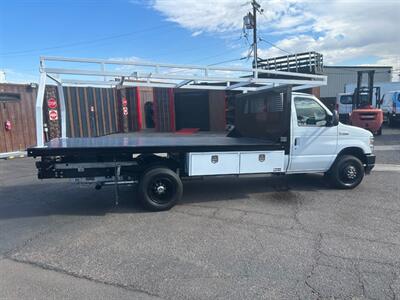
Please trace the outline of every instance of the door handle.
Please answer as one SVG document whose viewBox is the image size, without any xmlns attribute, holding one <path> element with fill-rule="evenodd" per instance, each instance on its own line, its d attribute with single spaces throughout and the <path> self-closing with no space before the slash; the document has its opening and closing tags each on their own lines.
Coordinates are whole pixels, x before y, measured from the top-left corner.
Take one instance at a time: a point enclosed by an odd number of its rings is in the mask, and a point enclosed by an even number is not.
<svg viewBox="0 0 400 300">
<path fill-rule="evenodd" d="M 294 145 L 297 146 L 299 145 L 299 139 L 297 136 L 294 141 Z"/>
</svg>

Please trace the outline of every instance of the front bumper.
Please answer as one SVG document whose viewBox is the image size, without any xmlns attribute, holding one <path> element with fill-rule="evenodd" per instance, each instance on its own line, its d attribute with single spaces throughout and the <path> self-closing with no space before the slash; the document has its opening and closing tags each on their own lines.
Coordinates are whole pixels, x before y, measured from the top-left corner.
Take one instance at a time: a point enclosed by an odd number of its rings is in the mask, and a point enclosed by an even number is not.
<svg viewBox="0 0 400 300">
<path fill-rule="evenodd" d="M 392 119 L 397 120 L 395 121 L 399 121 L 400 119 L 400 113 L 392 113 L 391 115 Z"/>
<path fill-rule="evenodd" d="M 366 174 L 369 174 L 374 167 L 375 166 L 376 156 L 373 154 L 366 154 L 366 158 L 365 171 Z"/>
</svg>

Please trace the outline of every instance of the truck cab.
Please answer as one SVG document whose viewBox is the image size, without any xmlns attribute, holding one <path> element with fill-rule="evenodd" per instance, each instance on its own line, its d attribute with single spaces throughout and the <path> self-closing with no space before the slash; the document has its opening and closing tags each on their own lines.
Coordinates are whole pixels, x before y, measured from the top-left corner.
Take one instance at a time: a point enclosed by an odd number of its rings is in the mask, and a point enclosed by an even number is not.
<svg viewBox="0 0 400 300">
<path fill-rule="evenodd" d="M 275 88 L 269 91 L 245 94 L 237 97 L 236 126 L 240 136 L 250 137 L 280 142 L 285 151 L 284 164 L 284 173 L 324 173 L 331 174 L 336 186 L 347 188 L 355 187 L 360 181 L 356 180 L 350 184 L 350 181 L 346 183 L 338 181 L 338 165 L 344 165 L 343 160 L 348 160 L 350 164 L 355 162 L 359 174 L 363 176 L 364 172 L 368 173 L 374 165 L 375 157 L 372 153 L 373 137 L 371 131 L 341 123 L 336 112 L 332 113 L 318 98 L 309 94 L 294 92 L 290 89 Z"/>
<path fill-rule="evenodd" d="M 373 137 L 372 133 L 364 129 L 344 124 L 338 121 L 336 113 L 332 113 L 319 99 L 312 95 L 300 93 L 292 93 L 292 107 L 291 124 L 292 128 L 291 141 L 291 152 L 287 168 L 287 173 L 294 173 L 329 172 L 334 167 L 335 163 L 341 156 L 348 155 L 354 156 L 362 162 L 367 172 L 371 170 L 371 161 L 374 160 L 373 151 Z"/>
</svg>

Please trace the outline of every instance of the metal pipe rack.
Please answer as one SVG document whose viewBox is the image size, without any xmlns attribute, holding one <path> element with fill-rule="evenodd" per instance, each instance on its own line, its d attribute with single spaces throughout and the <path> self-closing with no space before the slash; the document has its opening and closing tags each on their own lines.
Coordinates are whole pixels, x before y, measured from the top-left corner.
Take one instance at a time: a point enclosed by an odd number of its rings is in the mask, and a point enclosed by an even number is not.
<svg viewBox="0 0 400 300">
<path fill-rule="evenodd" d="M 107 59 L 68 58 L 64 57 L 42 56 L 40 60 L 40 79 L 36 102 L 36 115 L 37 147 L 43 147 L 44 143 L 43 118 L 43 103 L 46 84 L 51 80 L 56 83 L 58 89 L 61 115 L 61 137 L 66 139 L 67 135 L 65 101 L 63 91 L 63 86 L 73 85 L 107 87 L 120 87 L 124 86 L 138 87 L 142 86 L 149 87 L 213 90 L 232 90 L 245 92 L 261 90 L 284 85 L 291 85 L 294 90 L 306 89 L 321 86 L 327 84 L 327 76 L 271 70 L 249 68 L 170 64 L 136 61 L 130 61 Z M 272 78 L 264 78 L 268 75 Z M 87 66 L 95 66 L 93 68 Z"/>
</svg>

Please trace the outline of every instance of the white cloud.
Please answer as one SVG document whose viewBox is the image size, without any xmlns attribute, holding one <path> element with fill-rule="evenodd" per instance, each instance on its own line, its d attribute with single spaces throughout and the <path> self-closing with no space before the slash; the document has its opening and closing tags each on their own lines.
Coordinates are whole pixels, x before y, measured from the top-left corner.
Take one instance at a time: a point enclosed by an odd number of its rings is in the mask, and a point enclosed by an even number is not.
<svg viewBox="0 0 400 300">
<path fill-rule="evenodd" d="M 17 71 L 13 69 L 7 68 L 0 70 L 0 73 L 4 72 L 5 74 L 5 82 L 16 83 L 37 83 L 39 78 L 39 76 L 34 74 L 33 72 L 31 73 L 25 73 Z"/>
<path fill-rule="evenodd" d="M 400 55 L 400 35 L 399 31 L 400 1 L 396 0 L 367 1 L 363 0 L 333 0 L 327 1 L 305 0 L 260 0 L 258 1 L 265 10 L 264 15 L 259 17 L 260 35 L 267 39 L 273 39 L 277 46 L 290 52 L 309 51 L 317 51 L 323 53 L 326 64 L 339 64 L 354 60 L 359 61 L 363 58 L 375 59 L 375 63 L 381 63 L 396 66 Z M 150 5 L 156 10 L 162 13 L 166 19 L 192 31 L 194 36 L 202 32 L 214 34 L 223 37 L 232 37 L 234 32 L 239 33 L 242 28 L 242 18 L 250 9 L 249 0 L 246 5 L 244 0 L 220 0 L 216 1 L 208 0 L 199 1 L 195 0 L 154 0 Z M 264 43 L 260 43 L 260 55 L 267 57 L 286 54 L 280 50 Z"/>
<path fill-rule="evenodd" d="M 142 66 L 132 65 L 126 64 L 128 65 L 107 65 L 107 70 L 109 71 L 116 70 L 114 71 L 129 72 L 143 72 L 143 70 L 147 70 L 147 68 Z M 119 61 L 122 63 L 124 62 L 133 63 L 148 62 L 136 56 L 130 56 L 128 57 L 112 57 L 108 59 L 110 60 Z"/>
<path fill-rule="evenodd" d="M 204 32 L 200 30 L 198 31 L 196 31 L 192 33 L 192 36 L 195 37 L 202 34 Z"/>
<path fill-rule="evenodd" d="M 216 33 L 223 33 L 229 31 L 234 31 L 242 28 L 242 18 L 249 10 L 250 5 L 242 0 L 204 0 L 200 1 L 196 0 L 154 0 L 151 5 L 155 9 L 165 15 L 167 19 L 193 31 L 202 31 Z M 268 7 L 260 21 L 260 25 L 264 27 L 271 25 L 272 21 L 277 28 L 283 28 L 301 23 L 309 20 L 310 15 L 305 13 L 301 9 L 302 5 L 302 1 L 288 0 L 284 1 L 280 0 L 262 0 L 258 2 L 264 7 Z"/>
</svg>

